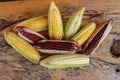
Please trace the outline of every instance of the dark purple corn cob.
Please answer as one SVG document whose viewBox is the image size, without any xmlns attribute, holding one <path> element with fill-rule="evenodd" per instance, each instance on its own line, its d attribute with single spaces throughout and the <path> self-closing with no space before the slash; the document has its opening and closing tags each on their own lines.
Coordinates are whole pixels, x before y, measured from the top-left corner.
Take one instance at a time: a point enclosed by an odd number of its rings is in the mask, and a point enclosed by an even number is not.
<svg viewBox="0 0 120 80">
<path fill-rule="evenodd" d="M 55 40 L 43 40 L 38 43 L 33 44 L 34 47 L 38 49 L 37 50 L 41 52 L 50 54 L 61 53 L 69 53 L 67 54 L 71 53 L 75 53 L 81 51 L 81 47 L 77 46 L 77 44 L 75 42 L 69 41 Z"/>
<path fill-rule="evenodd" d="M 99 25 L 90 37 L 84 46 L 82 50 L 83 53 L 86 54 L 90 54 L 94 52 L 102 42 L 106 37 L 109 33 L 112 27 L 111 24 L 111 20 L 107 21 L 106 21 Z"/>
<path fill-rule="evenodd" d="M 42 40 L 43 40 L 47 39 L 42 35 L 26 27 L 21 26 L 17 26 L 15 29 L 18 33 L 18 35 L 27 41 L 31 43 L 36 43 Z"/>
</svg>

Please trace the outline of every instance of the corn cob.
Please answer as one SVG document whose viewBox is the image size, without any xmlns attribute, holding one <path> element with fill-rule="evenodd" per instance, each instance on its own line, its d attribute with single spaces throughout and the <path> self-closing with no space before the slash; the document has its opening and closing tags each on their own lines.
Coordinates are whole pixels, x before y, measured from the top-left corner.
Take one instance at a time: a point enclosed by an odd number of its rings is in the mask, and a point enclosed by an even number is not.
<svg viewBox="0 0 120 80">
<path fill-rule="evenodd" d="M 82 46 L 90 36 L 92 34 L 96 27 L 96 24 L 94 23 L 90 23 L 88 24 L 81 30 L 75 35 L 73 37 L 71 40 L 73 40 L 77 42 L 79 46 Z"/>
<path fill-rule="evenodd" d="M 35 47 L 36 47 L 37 50 L 43 53 L 51 54 L 60 53 L 67 53 L 65 54 L 71 53 L 75 53 L 81 51 L 81 47 L 77 46 L 77 44 L 75 42 L 69 41 L 55 40 L 43 40 L 38 43 L 32 45 Z"/>
<path fill-rule="evenodd" d="M 17 31 L 19 36 L 27 41 L 31 43 L 36 43 L 42 40 L 46 39 L 44 36 L 36 32 L 35 32 L 32 30 L 26 27 L 20 26 L 18 26 L 14 29 Z"/>
<path fill-rule="evenodd" d="M 98 47 L 109 33 L 112 27 L 111 24 L 111 20 L 107 21 L 106 21 L 100 24 L 93 33 L 87 41 L 85 45 L 84 46 L 82 51 L 84 52 L 82 53 L 88 54 L 92 54 Z"/>
<path fill-rule="evenodd" d="M 80 8 L 82 9 L 78 9 L 80 10 L 74 13 L 73 14 L 70 18 L 68 22 L 67 23 L 66 27 L 65 28 L 65 36 L 64 34 L 65 38 L 65 39 L 69 40 L 72 36 L 76 34 L 76 33 L 80 27 L 82 20 L 83 15 L 85 8 Z"/>
<path fill-rule="evenodd" d="M 37 64 L 39 62 L 40 58 L 41 58 L 39 54 L 36 50 L 36 49 L 32 47 L 29 43 L 25 41 L 16 35 L 15 33 L 8 30 L 5 30 L 4 33 L 5 39 L 9 45 L 10 45 L 18 52 L 27 59 L 33 63 Z"/>
<path fill-rule="evenodd" d="M 57 7 L 54 2 L 55 1 L 51 2 L 51 3 L 48 14 L 48 23 L 49 29 L 48 27 L 49 35 L 50 39 L 61 40 L 63 36 L 63 25 L 61 16 L 59 11 Z"/>
<path fill-rule="evenodd" d="M 47 24 L 48 26 L 48 19 L 47 15 L 44 15 L 37 17 L 25 20 L 26 21 L 23 21 L 15 26 L 15 27 L 20 26 L 24 26 L 29 28 L 33 30 L 34 31 L 38 31 L 36 32 L 47 30 L 48 29 Z"/>
<path fill-rule="evenodd" d="M 77 67 L 88 66 L 89 64 L 89 56 L 80 54 L 61 54 L 57 55 L 53 55 L 41 61 L 40 60 L 40 65 L 41 65 L 47 68 L 52 69 L 62 68 Z"/>
</svg>

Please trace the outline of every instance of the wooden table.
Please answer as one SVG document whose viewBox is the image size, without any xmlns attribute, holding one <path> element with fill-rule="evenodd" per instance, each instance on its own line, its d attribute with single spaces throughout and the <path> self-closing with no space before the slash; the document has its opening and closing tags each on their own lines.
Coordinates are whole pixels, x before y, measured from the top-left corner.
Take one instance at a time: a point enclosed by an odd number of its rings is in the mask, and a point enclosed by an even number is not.
<svg viewBox="0 0 120 80">
<path fill-rule="evenodd" d="M 77 68 L 60 69 L 52 70 L 47 69 L 39 65 L 34 65 L 32 64 L 20 55 L 7 44 L 4 39 L 2 30 L 7 27 L 13 24 L 21 21 L 25 19 L 33 17 L 44 14 L 47 14 L 48 8 L 49 5 L 52 0 L 22 0 L 22 1 L 2 2 L 0 2 L 0 80 L 120 80 L 120 59 L 119 57 L 115 57 L 111 55 L 111 52 L 118 53 L 120 54 L 120 4 L 120 0 L 83 0 L 85 1 L 77 0 L 55 0 L 56 3 L 61 11 L 64 23 L 65 23 L 73 12 L 78 9 L 82 6 L 85 6 L 86 10 L 84 14 L 84 18 L 83 25 L 84 25 L 89 22 L 93 21 L 97 23 L 99 23 L 105 20 L 112 18 L 113 20 L 113 27 L 110 33 L 97 50 L 94 54 L 90 55 L 91 63 L 90 61 L 90 66 L 87 67 Z"/>
</svg>

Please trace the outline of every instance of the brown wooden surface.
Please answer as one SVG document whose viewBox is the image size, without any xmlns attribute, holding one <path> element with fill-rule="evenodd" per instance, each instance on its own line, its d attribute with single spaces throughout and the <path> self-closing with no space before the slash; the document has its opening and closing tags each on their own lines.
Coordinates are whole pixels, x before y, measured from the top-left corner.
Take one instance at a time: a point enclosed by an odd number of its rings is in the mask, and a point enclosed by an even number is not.
<svg viewBox="0 0 120 80">
<path fill-rule="evenodd" d="M 86 12 L 85 10 L 83 25 L 84 25 L 88 22 L 95 21 L 93 22 L 99 23 L 105 20 L 112 18 L 113 20 L 113 27 L 110 33 L 100 46 L 95 53 L 91 55 L 91 63 L 89 67 L 76 68 L 62 69 L 53 70 L 49 70 L 39 65 L 33 65 L 20 55 L 8 45 L 6 43 L 4 39 L 2 31 L 4 28 L 9 26 L 24 19 L 34 17 L 43 14 L 47 14 L 49 3 L 50 5 L 51 0 L 28 0 L 24 1 L 6 2 L 0 2 L 0 51 L 0 80 L 120 80 L 120 58 L 113 57 L 110 50 L 114 50 L 114 52 L 120 53 L 120 5 L 120 1 L 118 0 L 84 0 L 84 2 L 81 2 L 81 0 L 55 0 L 55 1 L 60 9 L 64 22 L 65 23 L 73 12 L 78 9 L 82 6 L 86 6 Z"/>
</svg>

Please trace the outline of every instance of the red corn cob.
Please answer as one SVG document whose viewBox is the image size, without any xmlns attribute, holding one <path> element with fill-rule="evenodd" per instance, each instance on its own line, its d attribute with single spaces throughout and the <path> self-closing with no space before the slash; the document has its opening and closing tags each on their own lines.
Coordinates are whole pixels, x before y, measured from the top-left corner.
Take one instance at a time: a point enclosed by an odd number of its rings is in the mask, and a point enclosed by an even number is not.
<svg viewBox="0 0 120 80">
<path fill-rule="evenodd" d="M 59 53 L 75 53 L 81 51 L 81 47 L 77 46 L 77 44 L 75 42 L 69 41 L 55 40 L 43 40 L 38 43 L 33 44 L 33 46 L 37 48 L 37 50 L 41 52 L 50 54 Z"/>
<path fill-rule="evenodd" d="M 26 27 L 20 26 L 18 26 L 15 28 L 18 33 L 18 35 L 27 41 L 31 43 L 36 43 L 42 40 L 46 39 L 44 36 Z"/>
</svg>

